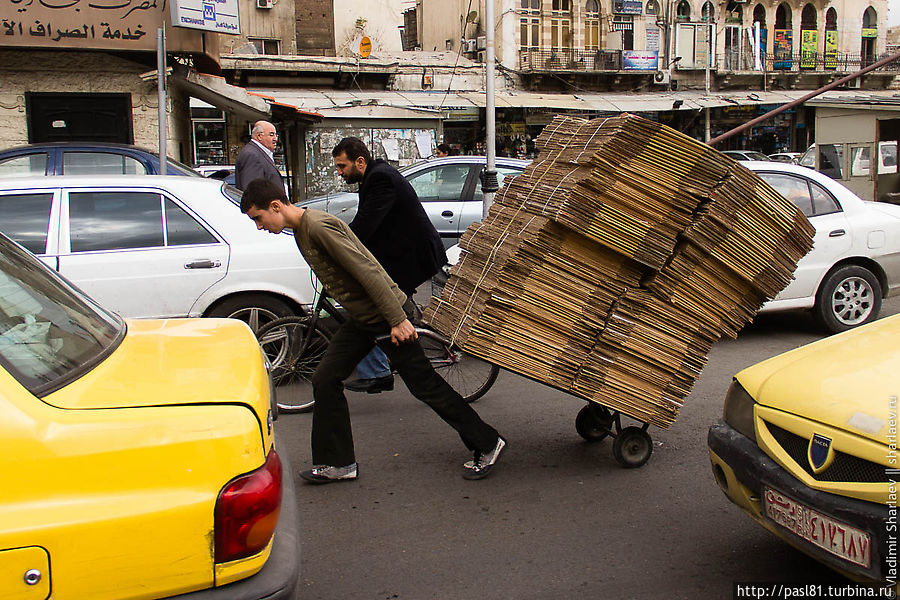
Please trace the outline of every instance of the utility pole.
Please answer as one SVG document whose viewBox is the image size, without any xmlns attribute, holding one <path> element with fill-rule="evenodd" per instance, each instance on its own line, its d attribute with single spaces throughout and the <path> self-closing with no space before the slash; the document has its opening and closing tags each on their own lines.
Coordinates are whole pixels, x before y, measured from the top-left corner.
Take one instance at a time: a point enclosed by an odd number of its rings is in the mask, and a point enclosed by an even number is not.
<svg viewBox="0 0 900 600">
<path fill-rule="evenodd" d="M 166 130 L 167 120 L 165 82 L 166 68 L 165 31 L 164 26 L 158 29 L 157 48 L 157 66 L 158 112 L 159 150 L 159 160 L 160 166 L 159 171 L 161 175 L 167 175 L 167 134 Z"/>
<path fill-rule="evenodd" d="M 495 11 L 494 0 L 485 0 L 485 22 L 486 44 L 485 60 L 486 96 L 486 166 L 482 177 L 483 205 L 483 217 L 486 217 L 493 201 L 494 194 L 499 188 L 496 169 L 496 140 L 495 107 Z"/>
</svg>

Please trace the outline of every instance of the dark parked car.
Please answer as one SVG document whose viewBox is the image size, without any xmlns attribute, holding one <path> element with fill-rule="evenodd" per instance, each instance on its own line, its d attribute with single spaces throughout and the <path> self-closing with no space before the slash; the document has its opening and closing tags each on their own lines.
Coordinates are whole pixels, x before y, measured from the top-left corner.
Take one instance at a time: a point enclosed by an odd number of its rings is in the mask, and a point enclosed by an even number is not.
<svg viewBox="0 0 900 600">
<path fill-rule="evenodd" d="M 57 142 L 26 145 L 0 151 L 0 178 L 19 177 L 31 175 L 83 175 L 106 174 L 159 174 L 159 154 L 131 145 L 100 142 Z M 171 158 L 167 158 L 167 174 L 201 177 L 196 171 Z"/>
</svg>

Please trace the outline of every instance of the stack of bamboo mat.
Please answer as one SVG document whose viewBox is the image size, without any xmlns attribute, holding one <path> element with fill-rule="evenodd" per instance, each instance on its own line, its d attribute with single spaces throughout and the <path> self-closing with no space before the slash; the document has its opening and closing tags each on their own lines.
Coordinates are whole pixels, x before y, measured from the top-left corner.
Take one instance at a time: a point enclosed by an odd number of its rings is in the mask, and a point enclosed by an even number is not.
<svg viewBox="0 0 900 600">
<path fill-rule="evenodd" d="M 786 286 L 798 261 L 811 249 L 814 230 L 802 213 L 753 173 L 712 148 L 663 125 L 626 114 L 614 118 L 589 120 L 558 116 L 535 141 L 542 157 L 498 192 L 487 219 L 468 228 L 459 242 L 463 252 L 440 298 L 434 299 L 424 315 L 429 324 L 463 349 L 507 369 L 660 427 L 670 426 L 703 367 L 712 344 L 723 335 L 732 337 L 751 320 L 760 306 Z"/>
</svg>

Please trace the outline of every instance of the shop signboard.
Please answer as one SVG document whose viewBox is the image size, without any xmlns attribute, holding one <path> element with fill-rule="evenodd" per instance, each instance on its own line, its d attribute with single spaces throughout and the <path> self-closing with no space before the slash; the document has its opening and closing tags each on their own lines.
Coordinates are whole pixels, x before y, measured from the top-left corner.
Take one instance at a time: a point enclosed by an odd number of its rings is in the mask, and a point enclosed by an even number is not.
<svg viewBox="0 0 900 600">
<path fill-rule="evenodd" d="M 838 37 L 838 32 L 835 30 L 825 31 L 824 48 L 824 68 L 833 70 L 837 69 Z"/>
<path fill-rule="evenodd" d="M 642 51 L 632 51 L 626 50 L 622 52 L 622 66 L 623 70 L 649 70 L 656 71 L 659 67 L 658 52 Z"/>
<path fill-rule="evenodd" d="M 793 67 L 792 54 L 792 30 L 784 29 L 775 29 L 774 60 L 773 68 L 777 69 L 789 70 Z"/>
<path fill-rule="evenodd" d="M 877 32 L 877 28 L 862 28 L 862 38 L 877 38 L 878 36 Z"/>
<path fill-rule="evenodd" d="M 51 48 L 70 48 L 104 50 L 157 50 L 157 31 L 166 21 L 166 0 L 66 0 L 62 2 L 9 0 L 0 0 L 7 10 L 0 12 L 0 34 L 4 46 Z M 205 46 L 202 32 L 182 29 L 167 32 L 167 47 L 169 51 L 183 51 L 210 54 L 210 50 Z"/>
<path fill-rule="evenodd" d="M 169 0 L 171 12 L 171 21 L 173 26 L 236 35 L 240 35 L 240 25 L 238 13 L 238 0 Z"/>
<path fill-rule="evenodd" d="M 801 30 L 800 69 L 815 69 L 817 66 L 817 30 Z"/>
<path fill-rule="evenodd" d="M 660 29 L 657 27 L 647 26 L 645 31 L 646 39 L 645 46 L 647 51 L 657 52 L 658 53 L 660 49 Z"/>
<path fill-rule="evenodd" d="M 470 107 L 464 107 L 448 108 L 443 111 L 445 121 L 461 122 L 468 121 L 479 121 L 480 111 L 479 107 L 474 106 Z"/>
<path fill-rule="evenodd" d="M 613 13 L 618 14 L 622 14 L 641 15 L 643 12 L 643 4 L 642 0 L 613 0 Z"/>
</svg>

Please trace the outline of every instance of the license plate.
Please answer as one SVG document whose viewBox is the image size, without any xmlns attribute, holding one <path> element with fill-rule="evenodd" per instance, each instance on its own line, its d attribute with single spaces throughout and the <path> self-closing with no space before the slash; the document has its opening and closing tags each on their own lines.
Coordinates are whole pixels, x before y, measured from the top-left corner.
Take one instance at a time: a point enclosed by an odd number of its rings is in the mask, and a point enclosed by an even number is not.
<svg viewBox="0 0 900 600">
<path fill-rule="evenodd" d="M 869 568 L 871 564 L 871 538 L 868 533 L 825 515 L 796 501 L 779 491 L 765 487 L 764 492 L 765 515 L 770 520 L 810 543 L 834 555 L 854 564 Z"/>
</svg>

